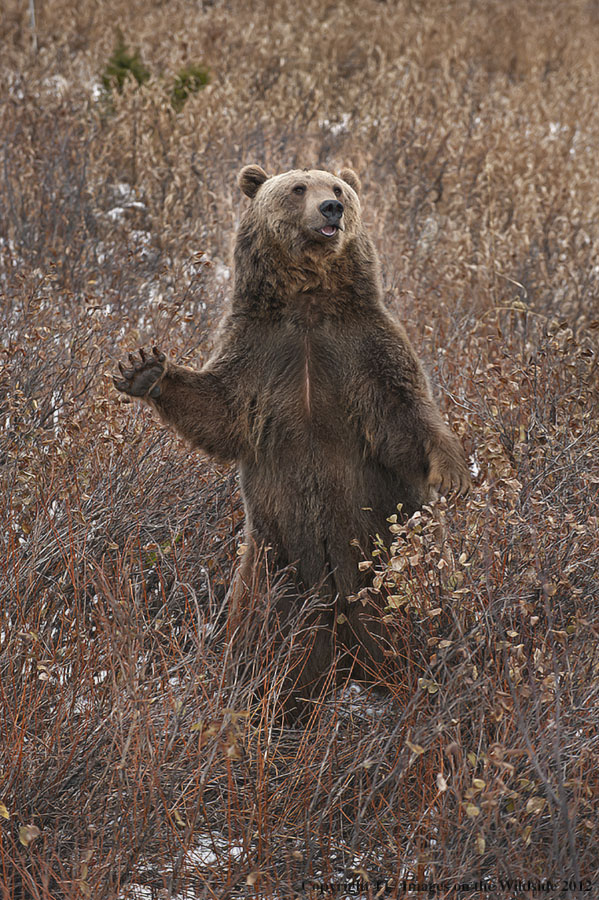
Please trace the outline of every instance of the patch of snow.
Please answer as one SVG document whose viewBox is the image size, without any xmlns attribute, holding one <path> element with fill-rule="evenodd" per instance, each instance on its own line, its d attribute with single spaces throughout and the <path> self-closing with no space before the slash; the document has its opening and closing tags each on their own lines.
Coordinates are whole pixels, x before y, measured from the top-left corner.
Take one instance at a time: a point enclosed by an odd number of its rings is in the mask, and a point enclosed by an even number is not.
<svg viewBox="0 0 599 900">
<path fill-rule="evenodd" d="M 69 88 L 69 83 L 65 77 L 59 74 L 55 74 L 46 78 L 43 84 L 48 90 L 51 93 L 60 98 L 62 98 Z"/>
<path fill-rule="evenodd" d="M 350 120 L 350 113 L 343 113 L 337 122 L 332 122 L 326 118 L 319 121 L 319 126 L 334 136 L 337 136 L 348 131 L 348 127 Z"/>
<path fill-rule="evenodd" d="M 117 206 L 110 210 L 106 213 L 107 217 L 113 221 L 120 221 L 125 213 L 125 208 Z"/>
<path fill-rule="evenodd" d="M 135 883 L 130 885 L 125 894 L 124 892 L 118 900 L 155 900 L 156 894 L 154 890 L 150 887 L 146 887 Z"/>
<path fill-rule="evenodd" d="M 217 262 L 214 270 L 214 274 L 215 280 L 221 283 L 225 283 L 229 281 L 231 276 L 231 268 L 222 263 L 221 261 Z"/>
<path fill-rule="evenodd" d="M 164 295 L 162 291 L 160 283 L 153 283 L 148 286 L 148 304 L 157 304 L 162 303 L 165 299 Z"/>
<path fill-rule="evenodd" d="M 130 200 L 131 198 L 135 199 L 136 195 L 135 190 L 129 183 L 125 182 L 120 182 L 115 185 L 115 190 L 120 196 L 122 200 Z"/>
<path fill-rule="evenodd" d="M 550 137 L 555 138 L 561 133 L 568 131 L 568 126 L 562 125 L 558 122 L 549 122 L 549 131 Z"/>
<path fill-rule="evenodd" d="M 187 863 L 193 865 L 201 867 L 208 867 L 221 864 L 223 857 L 227 856 L 232 860 L 238 860 L 243 854 L 243 846 L 236 844 L 230 845 L 224 838 L 220 837 L 212 838 L 206 835 L 197 845 L 194 849 L 187 852 L 186 859 Z"/>
<path fill-rule="evenodd" d="M 370 718 L 375 718 L 380 715 L 380 711 L 373 705 L 369 702 L 370 697 L 368 692 L 355 682 L 351 682 L 348 688 L 342 691 L 339 697 L 340 705 L 339 713 L 343 716 L 350 716 L 354 715 Z"/>
<path fill-rule="evenodd" d="M 144 231 L 136 230 L 130 231 L 130 238 L 139 243 L 143 244 L 147 244 L 150 240 L 150 236 L 148 232 Z"/>
</svg>

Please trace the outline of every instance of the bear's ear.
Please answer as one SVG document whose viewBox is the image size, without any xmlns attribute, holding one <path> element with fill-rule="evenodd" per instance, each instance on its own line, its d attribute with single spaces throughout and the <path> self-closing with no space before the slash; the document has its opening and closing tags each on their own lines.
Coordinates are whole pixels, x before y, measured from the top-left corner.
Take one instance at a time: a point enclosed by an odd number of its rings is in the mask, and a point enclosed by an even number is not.
<svg viewBox="0 0 599 900">
<path fill-rule="evenodd" d="M 259 188 L 269 177 L 263 169 L 257 165 L 248 165 L 241 170 L 238 177 L 238 184 L 243 193 L 253 199 Z"/>
<path fill-rule="evenodd" d="M 349 168 L 343 168 L 339 173 L 339 177 L 349 185 L 358 195 L 361 190 L 361 183 L 359 178 L 353 170 Z"/>
</svg>

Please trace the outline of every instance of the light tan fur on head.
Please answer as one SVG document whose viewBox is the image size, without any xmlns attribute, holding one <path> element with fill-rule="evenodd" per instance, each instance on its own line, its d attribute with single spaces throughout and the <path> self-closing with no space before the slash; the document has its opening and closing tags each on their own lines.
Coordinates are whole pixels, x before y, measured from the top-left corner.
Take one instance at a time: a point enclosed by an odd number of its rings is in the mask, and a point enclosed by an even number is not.
<svg viewBox="0 0 599 900">
<path fill-rule="evenodd" d="M 335 254 L 339 252 L 351 236 L 355 235 L 360 226 L 359 179 L 351 169 L 342 169 L 340 177 L 323 170 L 304 170 L 298 169 L 270 177 L 257 165 L 242 168 L 238 181 L 243 192 L 252 199 L 252 210 L 262 223 L 275 237 L 279 237 L 287 247 Z M 342 203 L 343 212 L 333 235 L 326 235 L 327 219 L 321 210 L 328 201 Z"/>
</svg>

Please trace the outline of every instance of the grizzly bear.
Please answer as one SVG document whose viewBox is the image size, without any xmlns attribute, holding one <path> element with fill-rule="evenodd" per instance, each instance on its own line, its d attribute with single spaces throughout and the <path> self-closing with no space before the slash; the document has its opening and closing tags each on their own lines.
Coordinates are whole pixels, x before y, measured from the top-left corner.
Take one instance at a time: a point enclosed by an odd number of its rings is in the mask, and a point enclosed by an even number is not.
<svg viewBox="0 0 599 900">
<path fill-rule="evenodd" d="M 269 177 L 261 167 L 252 164 L 241 170 L 237 183 L 250 202 L 241 219 L 234 252 L 235 277 L 231 308 L 223 323 L 215 351 L 200 371 L 174 364 L 158 349 L 132 357 L 113 382 L 120 391 L 147 402 L 192 445 L 220 459 L 237 463 L 246 517 L 246 548 L 231 594 L 236 605 L 251 581 L 262 548 L 268 547 L 270 565 L 291 571 L 296 592 L 283 595 L 282 605 L 297 603 L 298 594 L 316 587 L 323 602 L 309 624 L 313 639 L 310 651 L 290 678 L 287 709 L 300 709 L 302 699 L 318 690 L 339 646 L 354 676 L 363 677 L 383 663 L 383 633 L 375 617 L 366 622 L 364 604 L 349 600 L 365 583 L 357 565 L 376 535 L 388 535 L 388 517 L 398 511 L 408 517 L 438 492 L 467 491 L 470 479 L 462 446 L 440 415 L 421 365 L 402 326 L 384 308 L 378 256 L 362 221 L 357 174 L 345 168 L 337 176 L 322 170 L 295 170 Z"/>
</svg>

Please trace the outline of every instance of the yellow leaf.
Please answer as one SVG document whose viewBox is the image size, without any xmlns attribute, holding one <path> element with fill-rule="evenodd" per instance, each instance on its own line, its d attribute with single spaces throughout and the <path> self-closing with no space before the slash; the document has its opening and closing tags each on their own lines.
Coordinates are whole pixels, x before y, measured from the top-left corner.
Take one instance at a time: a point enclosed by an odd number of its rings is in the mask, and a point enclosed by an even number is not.
<svg viewBox="0 0 599 900">
<path fill-rule="evenodd" d="M 410 750 L 414 753 L 418 755 L 425 753 L 425 749 L 420 745 L 412 743 L 410 740 L 406 739 L 406 744 Z"/>
<path fill-rule="evenodd" d="M 173 812 L 173 816 L 177 825 L 181 827 L 185 827 L 186 823 L 176 808 Z"/>
<path fill-rule="evenodd" d="M 526 807 L 526 812 L 530 814 L 538 814 L 542 811 L 545 806 L 546 802 L 544 798 L 533 796 L 528 801 Z"/>
<path fill-rule="evenodd" d="M 467 815 L 472 818 L 477 817 L 480 813 L 480 808 L 476 805 L 471 803 L 465 804 L 465 811 Z"/>
<path fill-rule="evenodd" d="M 226 753 L 227 758 L 237 760 L 242 758 L 242 755 L 237 744 L 233 740 L 227 748 Z"/>
<path fill-rule="evenodd" d="M 32 824 L 19 827 L 19 840 L 23 846 L 28 847 L 41 833 L 39 828 Z"/>
<path fill-rule="evenodd" d="M 476 843 L 478 852 L 481 856 L 485 853 L 486 843 L 484 836 L 481 832 L 478 836 L 477 834 Z"/>
<path fill-rule="evenodd" d="M 10 814 L 8 811 L 7 807 L 2 803 L 0 803 L 0 817 L 8 820 L 10 818 Z"/>
</svg>

